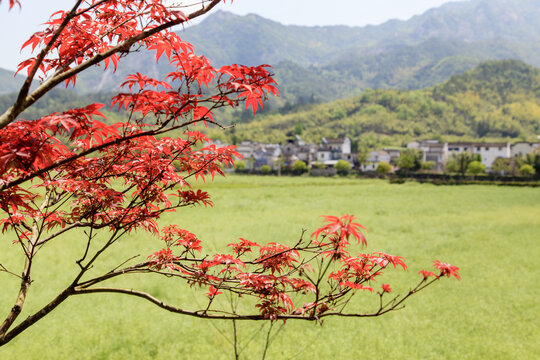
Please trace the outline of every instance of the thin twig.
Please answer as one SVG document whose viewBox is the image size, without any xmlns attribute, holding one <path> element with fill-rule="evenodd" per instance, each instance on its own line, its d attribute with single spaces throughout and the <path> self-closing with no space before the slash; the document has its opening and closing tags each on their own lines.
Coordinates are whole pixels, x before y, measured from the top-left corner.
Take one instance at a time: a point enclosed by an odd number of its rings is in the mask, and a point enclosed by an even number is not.
<svg viewBox="0 0 540 360">
<path fill-rule="evenodd" d="M 260 359 L 265 360 L 267 351 L 269 347 L 270 343 L 270 337 L 274 322 L 271 322 L 266 336 L 265 346 L 264 347 L 262 357 L 262 358 Z"/>
<path fill-rule="evenodd" d="M 22 279 L 23 278 L 19 275 L 8 270 L 4 265 L 0 264 L 0 272 L 4 272 L 14 276 L 20 279 Z"/>
</svg>

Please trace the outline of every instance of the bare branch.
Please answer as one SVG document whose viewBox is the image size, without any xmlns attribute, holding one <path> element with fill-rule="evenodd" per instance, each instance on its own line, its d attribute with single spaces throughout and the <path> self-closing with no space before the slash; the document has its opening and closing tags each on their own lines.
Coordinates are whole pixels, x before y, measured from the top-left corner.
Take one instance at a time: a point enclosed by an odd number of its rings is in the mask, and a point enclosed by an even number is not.
<svg viewBox="0 0 540 360">
<path fill-rule="evenodd" d="M 51 39 L 40 52 L 36 59 L 36 62 L 32 68 L 20 90 L 17 98 L 13 106 L 4 113 L 0 118 L 0 129 L 4 127 L 15 119 L 27 106 L 24 105 L 33 80 L 43 61 L 60 35 L 71 19 L 72 19 L 76 16 L 76 12 L 83 0 L 77 0 L 72 9 L 66 16 L 54 33 Z M 10 116 L 4 118 L 5 113 L 10 114 L 14 114 L 14 117 Z"/>
<path fill-rule="evenodd" d="M 0 272 L 4 272 L 14 276 L 20 279 L 22 279 L 23 278 L 19 275 L 12 272 L 7 269 L 4 265 L 0 264 Z"/>
</svg>

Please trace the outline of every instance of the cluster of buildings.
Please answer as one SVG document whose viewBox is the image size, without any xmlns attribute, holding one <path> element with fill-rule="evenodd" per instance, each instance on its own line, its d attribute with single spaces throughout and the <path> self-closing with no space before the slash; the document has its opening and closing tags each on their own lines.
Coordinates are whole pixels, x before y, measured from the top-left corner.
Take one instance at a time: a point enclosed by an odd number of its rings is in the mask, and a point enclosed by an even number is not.
<svg viewBox="0 0 540 360">
<path fill-rule="evenodd" d="M 267 165 L 273 170 L 277 171 L 283 166 L 291 168 L 296 161 L 304 161 L 309 168 L 316 163 L 321 164 L 327 167 L 334 167 L 339 160 L 344 160 L 349 162 L 354 167 L 356 159 L 351 150 L 351 142 L 349 138 L 335 139 L 327 139 L 323 138 L 321 144 L 318 145 L 304 142 L 298 135 L 294 139 L 290 139 L 284 145 L 276 144 L 268 144 L 245 141 L 237 145 L 236 151 L 243 157 L 246 164 L 246 169 L 253 170 L 259 170 L 262 166 Z"/>
<path fill-rule="evenodd" d="M 483 165 L 489 170 L 494 162 L 498 158 L 510 159 L 519 156 L 523 156 L 529 153 L 535 152 L 540 146 L 540 138 L 538 142 L 534 143 L 526 142 L 518 142 L 511 144 L 508 142 L 483 143 L 477 142 L 447 142 L 443 143 L 436 140 L 426 140 L 419 142 L 414 141 L 408 144 L 406 148 L 413 149 L 419 149 L 422 153 L 424 162 L 430 161 L 435 163 L 435 170 L 442 171 L 448 159 L 455 154 L 468 152 L 474 155 L 478 155 Z"/>
<path fill-rule="evenodd" d="M 291 167 L 296 161 L 301 160 L 311 167 L 315 165 L 330 168 L 335 166 L 340 159 L 350 163 L 351 167 L 364 171 L 375 171 L 380 162 L 385 162 L 394 165 L 404 149 L 388 148 L 370 151 L 364 161 L 359 161 L 358 154 L 351 152 L 351 142 L 349 138 L 323 139 L 319 145 L 305 142 L 297 136 L 283 144 L 268 144 L 246 141 L 237 145 L 237 152 L 242 155 L 246 164 L 246 170 L 260 170 L 262 166 L 266 165 L 277 172 L 282 166 Z M 466 152 L 480 156 L 482 164 L 489 170 L 496 158 L 512 158 L 537 151 L 540 147 L 540 136 L 538 143 L 523 142 L 509 143 L 451 142 L 442 142 L 435 140 L 414 141 L 408 144 L 406 149 L 415 149 L 421 151 L 423 162 L 433 162 L 435 171 L 443 171 L 448 160 L 454 155 Z M 223 145 L 217 140 L 216 145 Z"/>
</svg>

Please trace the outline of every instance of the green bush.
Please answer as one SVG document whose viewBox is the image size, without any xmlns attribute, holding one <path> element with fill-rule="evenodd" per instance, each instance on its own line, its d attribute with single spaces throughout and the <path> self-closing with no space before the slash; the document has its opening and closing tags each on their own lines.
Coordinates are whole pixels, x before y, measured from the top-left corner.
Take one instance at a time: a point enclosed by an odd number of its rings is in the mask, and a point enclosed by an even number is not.
<svg viewBox="0 0 540 360">
<path fill-rule="evenodd" d="M 469 163 L 467 167 L 467 173 L 475 175 L 481 174 L 485 172 L 486 166 L 481 163 L 482 162 L 477 161 L 473 161 Z"/>
<path fill-rule="evenodd" d="M 246 169 L 246 163 L 243 161 L 236 161 L 234 165 L 235 171 L 245 171 Z"/>
<path fill-rule="evenodd" d="M 421 163 L 421 169 L 424 170 L 433 170 L 435 167 L 436 163 L 433 161 L 426 161 Z"/>
<path fill-rule="evenodd" d="M 381 163 L 380 161 L 376 169 L 376 172 L 380 174 L 387 174 L 391 171 L 392 167 L 388 162 L 386 162 L 382 161 Z"/>
<path fill-rule="evenodd" d="M 477 155 L 467 152 L 457 154 L 453 154 L 451 158 L 448 161 L 446 165 L 446 171 L 450 173 L 459 173 L 463 175 L 468 171 L 468 167 L 473 161 L 480 162 Z"/>
<path fill-rule="evenodd" d="M 341 176 L 345 176 L 349 174 L 351 169 L 351 164 L 347 161 L 343 160 L 340 160 L 336 163 L 335 167 L 338 175 L 339 174 Z"/>
<path fill-rule="evenodd" d="M 292 171 L 296 174 L 302 174 L 308 171 L 308 169 L 307 165 L 304 161 L 298 160 L 296 161 L 295 161 L 292 167 Z"/>
<path fill-rule="evenodd" d="M 492 173 L 493 172 L 501 175 L 505 175 L 512 174 L 512 165 L 510 159 L 506 158 L 502 158 L 500 157 L 495 159 L 491 166 Z"/>
<path fill-rule="evenodd" d="M 457 161 L 454 159 L 452 158 L 448 160 L 445 166 L 445 172 L 450 173 L 456 173 L 459 171 L 459 167 Z"/>
<path fill-rule="evenodd" d="M 400 156 L 397 160 L 397 165 L 402 169 L 409 171 L 418 171 L 421 167 L 423 153 L 419 150 L 415 149 L 407 149 L 402 152 Z"/>
<path fill-rule="evenodd" d="M 271 170 L 270 166 L 266 165 L 263 165 L 261 168 L 261 172 L 264 174 L 268 174 L 272 171 Z"/>
<path fill-rule="evenodd" d="M 525 164 L 521 166 L 519 170 L 522 176 L 532 176 L 535 174 L 535 170 L 534 167 L 528 164 Z"/>
</svg>

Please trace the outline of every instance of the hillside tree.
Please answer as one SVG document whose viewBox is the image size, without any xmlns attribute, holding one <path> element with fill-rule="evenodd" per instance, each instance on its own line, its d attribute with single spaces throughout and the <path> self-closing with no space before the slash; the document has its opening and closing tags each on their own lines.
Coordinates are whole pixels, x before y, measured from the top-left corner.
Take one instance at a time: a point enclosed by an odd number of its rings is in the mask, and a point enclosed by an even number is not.
<svg viewBox="0 0 540 360">
<path fill-rule="evenodd" d="M 447 172 L 454 173 L 458 173 L 462 175 L 466 175 L 469 164 L 475 161 L 481 162 L 481 158 L 474 154 L 467 151 L 459 153 L 453 153 L 446 165 Z"/>
<path fill-rule="evenodd" d="M 409 171 L 416 171 L 421 169 L 422 161 L 423 154 L 421 150 L 415 149 L 405 149 L 400 155 L 396 162 L 399 167 L 404 170 Z"/>
</svg>

